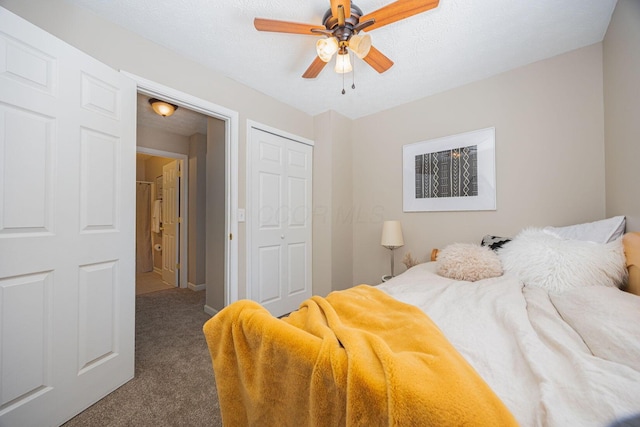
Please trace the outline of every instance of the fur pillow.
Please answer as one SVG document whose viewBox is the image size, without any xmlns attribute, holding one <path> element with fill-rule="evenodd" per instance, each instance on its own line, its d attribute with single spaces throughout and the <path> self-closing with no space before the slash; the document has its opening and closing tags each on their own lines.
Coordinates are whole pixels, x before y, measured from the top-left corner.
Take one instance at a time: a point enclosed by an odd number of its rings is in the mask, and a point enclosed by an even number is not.
<svg viewBox="0 0 640 427">
<path fill-rule="evenodd" d="M 453 279 L 468 281 L 475 281 L 487 278 L 496 277 L 502 275 L 503 271 L 500 260 L 496 253 L 488 247 L 476 244 L 460 243 L 456 243 L 448 246 L 439 252 L 436 262 L 436 270 L 439 275 Z"/>
<path fill-rule="evenodd" d="M 551 232 L 534 228 L 522 230 L 509 244 L 497 251 L 505 272 L 516 275 L 525 285 L 541 287 L 549 291 L 559 293 L 574 288 L 594 285 L 618 287 L 625 281 L 627 272 L 623 247 L 621 239 L 606 244 L 577 240 L 565 240 Z"/>
</svg>

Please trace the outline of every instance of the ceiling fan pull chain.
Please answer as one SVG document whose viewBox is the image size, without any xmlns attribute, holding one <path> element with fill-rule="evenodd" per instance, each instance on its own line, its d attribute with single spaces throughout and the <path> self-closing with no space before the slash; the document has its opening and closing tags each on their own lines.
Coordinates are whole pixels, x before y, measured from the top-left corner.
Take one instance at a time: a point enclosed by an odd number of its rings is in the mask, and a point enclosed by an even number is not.
<svg viewBox="0 0 640 427">
<path fill-rule="evenodd" d="M 354 56 L 353 61 L 352 69 L 353 67 L 352 74 L 352 84 L 351 88 L 354 89 L 355 89 L 355 63 L 357 62 Z"/>
<path fill-rule="evenodd" d="M 342 81 L 343 79 L 342 86 L 343 86 L 342 89 L 342 94 L 343 96 L 346 92 L 344 87 L 345 73 L 342 73 Z"/>
</svg>

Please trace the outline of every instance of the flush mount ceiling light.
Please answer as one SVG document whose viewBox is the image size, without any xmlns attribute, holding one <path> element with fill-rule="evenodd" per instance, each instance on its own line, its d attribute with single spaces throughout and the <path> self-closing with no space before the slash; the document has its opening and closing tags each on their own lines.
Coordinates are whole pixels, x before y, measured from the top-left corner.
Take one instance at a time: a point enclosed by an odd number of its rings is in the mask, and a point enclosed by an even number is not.
<svg viewBox="0 0 640 427">
<path fill-rule="evenodd" d="M 178 106 L 155 98 L 150 98 L 149 102 L 153 109 L 157 114 L 161 116 L 166 117 L 170 116 L 177 110 Z"/>
</svg>

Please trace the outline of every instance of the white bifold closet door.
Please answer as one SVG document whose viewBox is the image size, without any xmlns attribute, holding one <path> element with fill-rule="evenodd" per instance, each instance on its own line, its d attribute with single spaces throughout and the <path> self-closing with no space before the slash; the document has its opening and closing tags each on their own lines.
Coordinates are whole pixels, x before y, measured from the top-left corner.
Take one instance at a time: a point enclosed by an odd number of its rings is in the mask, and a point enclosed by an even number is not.
<svg viewBox="0 0 640 427">
<path fill-rule="evenodd" d="M 59 425 L 132 378 L 134 374 L 135 240 L 135 143 L 136 87 L 133 81 L 8 11 L 0 7 L 0 391 L 0 426 L 44 426 Z"/>
<path fill-rule="evenodd" d="M 255 128 L 251 128 L 250 149 L 251 168 L 250 255 L 251 262 L 250 279 L 250 298 L 260 303 L 274 315 L 279 316 L 296 310 L 302 301 L 312 296 L 312 180 L 313 146 Z"/>
</svg>

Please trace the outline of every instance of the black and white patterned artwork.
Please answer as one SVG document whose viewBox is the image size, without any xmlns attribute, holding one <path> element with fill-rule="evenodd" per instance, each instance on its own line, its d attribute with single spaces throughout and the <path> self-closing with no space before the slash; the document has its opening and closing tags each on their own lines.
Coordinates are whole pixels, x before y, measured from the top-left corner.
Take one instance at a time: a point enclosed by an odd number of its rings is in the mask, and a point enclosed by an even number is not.
<svg viewBox="0 0 640 427">
<path fill-rule="evenodd" d="M 415 155 L 415 197 L 419 199 L 426 198 L 451 197 L 472 197 L 478 195 L 478 149 L 476 144 L 471 146 L 461 147 L 430 153 Z"/>
<path fill-rule="evenodd" d="M 404 212 L 435 211 L 496 210 L 495 165 L 495 128 L 487 128 L 474 131 L 403 145 L 403 208 Z"/>
</svg>

